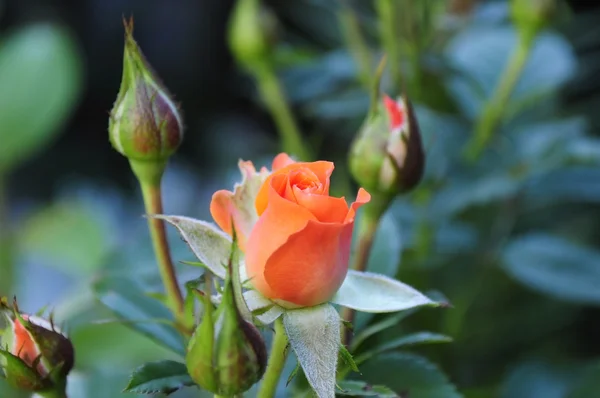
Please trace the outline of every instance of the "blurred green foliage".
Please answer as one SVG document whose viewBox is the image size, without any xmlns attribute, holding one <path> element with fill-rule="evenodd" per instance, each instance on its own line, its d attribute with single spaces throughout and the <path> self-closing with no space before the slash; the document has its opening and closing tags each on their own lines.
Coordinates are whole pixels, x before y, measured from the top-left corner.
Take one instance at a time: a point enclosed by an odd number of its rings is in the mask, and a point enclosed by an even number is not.
<svg viewBox="0 0 600 398">
<path fill-rule="evenodd" d="M 37 151 L 42 150 L 53 137 L 60 132 L 67 118 L 72 112 L 81 88 L 81 59 L 71 35 L 59 26 L 47 25 L 34 25 L 10 33 L 2 39 L 0 53 L 0 84 L 2 88 L 0 100 L 0 122 L 2 126 L 0 161 L 0 173 L 4 173 Z"/>
<path fill-rule="evenodd" d="M 464 151 L 483 108 L 492 95 L 518 40 L 505 1 L 473 2 L 469 1 L 397 0 L 389 10 L 383 1 L 267 1 L 279 22 L 279 35 L 272 62 L 304 137 L 319 157 L 337 162 L 333 180 L 335 195 L 351 193 L 346 160 L 347 150 L 366 113 L 369 101 L 367 82 L 384 51 L 392 60 L 381 89 L 393 96 L 405 90 L 415 104 L 427 156 L 426 177 L 416 192 L 395 201 L 379 228 L 368 267 L 449 300 L 453 307 L 442 310 L 423 310 L 404 319 L 361 314 L 357 317 L 356 336 L 375 326 L 383 332 L 365 337 L 357 355 L 382 346 L 401 336 L 427 330 L 452 337 L 453 342 L 439 345 L 399 345 L 364 362 L 355 378 L 388 387 L 411 398 L 593 398 L 598 394 L 600 349 L 597 344 L 600 291 L 600 207 L 600 150 L 597 96 L 587 94 L 596 84 L 597 55 L 587 50 L 600 40 L 595 15 L 577 15 L 543 32 L 535 42 L 491 141 L 476 161 L 465 161 Z M 114 311 L 131 308 L 143 319 L 163 318 L 142 294 L 121 285 L 133 279 L 140 291 L 161 291 L 139 198 L 105 181 L 128 173 L 126 165 L 99 180 L 71 180 L 69 169 L 53 187 L 53 200 L 41 201 L 20 197 L 18 203 L 9 194 L 6 182 L 16 168 L 47 151 L 61 151 L 59 157 L 70 157 L 72 146 L 50 146 L 75 111 L 83 88 L 82 69 L 85 53 L 65 27 L 53 24 L 31 24 L 1 33 L 0 40 L 0 293 L 17 293 L 27 311 L 48 303 L 71 334 L 77 350 L 77 367 L 70 380 L 71 396 L 99 398 L 120 396 L 130 370 L 149 360 L 182 359 L 173 350 L 177 340 L 165 348 L 130 330 L 131 325 L 151 336 L 173 336 L 170 326 L 159 323 L 122 324 L 92 295 L 91 286 L 105 286 L 101 301 Z M 239 156 L 266 165 L 277 147 L 252 85 L 241 71 L 233 71 L 228 78 L 236 99 L 252 112 L 250 117 L 226 106 L 193 128 L 189 146 L 202 149 L 212 168 L 198 171 L 202 156 L 181 156 L 167 172 L 164 190 L 167 212 L 208 219 L 208 202 L 213 191 L 230 186 L 237 179 L 235 159 Z M 192 254 L 176 239 L 172 239 L 175 260 L 193 260 Z M 182 281 L 197 277 L 197 270 L 180 267 Z M 0 381 L 0 396 L 20 397 Z M 173 396 L 198 396 L 191 388 Z M 118 278 L 119 284 L 104 285 L 105 278 Z M 111 104 L 93 111 L 106 116 Z M 301 381 L 286 391 L 303 390 Z M 19 180 L 12 185 L 27 185 L 29 181 Z"/>
</svg>

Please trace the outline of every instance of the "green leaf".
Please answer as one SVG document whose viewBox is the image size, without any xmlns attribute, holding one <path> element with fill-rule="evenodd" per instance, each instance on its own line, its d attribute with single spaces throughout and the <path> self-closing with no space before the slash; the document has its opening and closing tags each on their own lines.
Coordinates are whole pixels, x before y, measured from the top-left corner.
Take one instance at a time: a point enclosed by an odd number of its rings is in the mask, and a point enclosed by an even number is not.
<svg viewBox="0 0 600 398">
<path fill-rule="evenodd" d="M 455 214 L 462 212 L 470 207 L 483 205 L 506 198 L 514 194 L 520 188 L 520 181 L 517 179 L 506 174 L 500 174 L 492 175 L 488 174 L 479 179 L 466 178 L 462 181 L 456 181 L 445 188 L 440 190 L 435 196 L 430 206 L 432 214 L 439 218 L 446 218 Z"/>
<path fill-rule="evenodd" d="M 137 331 L 116 318 L 113 322 L 86 322 L 73 327 L 69 336 L 76 348 L 76 364 L 81 369 L 92 369 L 97 370 L 101 368 L 112 373 L 123 374 L 143 363 L 168 358 L 173 359 L 172 349 L 168 349 L 156 344 L 153 340 L 145 337 Z M 89 307 L 85 310 L 91 314 L 86 319 L 95 318 L 99 312 L 104 314 L 108 311 L 104 308 L 95 308 Z M 118 393 L 128 380 L 124 379 L 119 381 Z M 115 394 L 105 394 L 105 396 L 118 396 L 114 390 L 110 390 Z"/>
<path fill-rule="evenodd" d="M 13 32 L 0 44 L 0 117 L 0 143 L 0 172 L 10 169 L 48 145 L 55 135 L 59 133 L 76 103 L 81 87 L 81 67 L 78 50 L 71 34 L 63 28 L 49 24 L 40 24 L 25 27 Z"/>
<path fill-rule="evenodd" d="M 512 368 L 502 385 L 498 395 L 499 398 L 529 398 L 533 397 L 554 398 L 562 398 L 566 397 L 570 387 L 576 379 L 580 369 L 578 364 L 568 364 L 560 365 L 536 359 L 521 362 Z M 595 395 L 589 395 L 585 398 L 591 398 Z"/>
<path fill-rule="evenodd" d="M 506 26 L 484 26 L 478 25 L 463 31 L 453 39 L 446 49 L 446 54 L 451 66 L 463 72 L 449 81 L 449 88 L 465 112 L 473 118 L 481 112 L 482 96 L 471 83 L 461 76 L 467 76 L 476 82 L 478 87 L 482 89 L 484 98 L 489 98 L 495 88 L 508 59 L 516 46 L 518 38 L 514 27 Z M 575 56 L 572 48 L 562 36 L 552 33 L 544 33 L 537 37 L 527 63 L 511 97 L 511 103 L 515 101 L 523 101 L 528 98 L 555 90 L 572 76 L 576 69 Z M 549 59 L 557 61 L 549 63 Z"/>
<path fill-rule="evenodd" d="M 362 343 L 370 337 L 384 330 L 394 326 L 401 322 L 402 320 L 416 311 L 416 309 L 410 309 L 389 316 L 384 319 L 369 326 L 360 332 L 361 333 L 356 334 L 352 341 L 351 348 L 351 352 L 355 352 Z"/>
<path fill-rule="evenodd" d="M 568 118 L 517 125 L 507 132 L 506 140 L 511 143 L 509 147 L 511 151 L 504 151 L 506 160 L 510 161 L 509 166 L 518 169 L 522 169 L 529 174 L 537 174 L 563 165 L 570 158 L 585 160 L 591 153 L 583 153 L 579 154 L 582 141 L 586 144 L 592 144 L 592 140 L 584 134 L 589 130 L 587 120 L 579 115 Z"/>
<path fill-rule="evenodd" d="M 600 203 L 600 184 L 596 183 L 600 180 L 600 168 L 596 167 L 574 166 L 550 172 L 529 181 L 524 188 L 524 199 L 530 202 L 532 206 L 539 206 L 542 204 L 550 202 L 577 202 Z"/>
<path fill-rule="evenodd" d="M 69 375 L 69 380 L 67 388 L 68 397 L 95 398 L 114 398 L 119 397 L 124 398 L 141 397 L 148 397 L 144 394 L 128 393 L 123 393 L 123 386 L 127 384 L 129 380 L 129 375 L 125 374 L 125 370 L 119 369 L 119 366 L 113 366 L 116 364 L 121 365 L 121 362 L 110 362 L 110 364 L 103 362 L 102 368 L 92 367 L 86 372 L 74 372 Z M 193 398 L 212 398 L 212 395 L 208 396 L 197 391 Z M 164 395 L 158 394 L 152 397 L 164 397 Z M 9 396 L 13 398 L 13 394 Z M 18 396 L 20 398 L 26 397 Z"/>
<path fill-rule="evenodd" d="M 319 306 L 286 311 L 283 316 L 283 321 L 290 344 L 294 351 L 308 381 L 315 392 L 321 398 L 333 398 L 335 394 L 336 373 L 337 369 L 338 351 L 341 342 L 340 317 L 334 307 L 328 304 Z"/>
<path fill-rule="evenodd" d="M 203 221 L 181 216 L 175 216 L 155 215 L 154 217 L 164 220 L 177 228 L 180 233 L 182 238 L 189 246 L 198 259 L 214 274 L 224 280 L 226 273 L 226 266 L 231 252 L 231 247 L 232 241 L 230 237 L 213 224 Z"/>
<path fill-rule="evenodd" d="M 157 343 L 182 356 L 185 354 L 185 345 L 182 337 L 175 328 L 163 322 L 172 322 L 172 317 L 169 311 L 157 301 L 145 295 L 144 291 L 134 282 L 123 278 L 110 277 L 97 281 L 93 287 L 97 298 L 117 316 L 124 321 L 125 325 L 150 338 Z"/>
<path fill-rule="evenodd" d="M 438 304 L 421 293 L 409 286 L 401 282 L 382 275 L 365 272 L 350 270 L 342 286 L 338 291 L 332 300 L 333 303 L 354 309 L 360 311 L 376 313 L 394 312 L 425 305 L 430 305 L 434 306 Z"/>
<path fill-rule="evenodd" d="M 579 379 L 574 385 L 566 398 L 586 398 L 593 397 L 600 389 L 600 362 L 596 362 L 588 366 L 583 372 L 583 373 Z"/>
<path fill-rule="evenodd" d="M 52 206 L 43 208 L 25 221 L 20 230 L 19 242 L 21 251 L 29 255 L 37 255 L 69 274 L 91 274 L 103 265 L 106 260 L 108 241 L 108 230 L 104 228 L 93 209 L 73 200 L 56 203 Z"/>
<path fill-rule="evenodd" d="M 471 125 L 455 116 L 435 112 L 428 108 L 415 104 L 415 109 L 421 133 L 427 160 L 425 166 L 425 172 L 423 181 L 435 181 L 446 180 L 450 171 L 455 167 L 455 161 L 466 142 L 464 133 L 465 129 L 470 129 Z"/>
<path fill-rule="evenodd" d="M 394 339 L 387 342 L 367 351 L 356 357 L 356 362 L 360 364 L 369 359 L 377 355 L 403 347 L 424 344 L 446 343 L 453 341 L 450 337 L 445 335 L 429 332 L 417 332 Z"/>
<path fill-rule="evenodd" d="M 134 371 L 128 384 L 124 391 L 127 392 L 147 394 L 156 394 L 161 393 L 168 394 L 172 393 L 185 386 L 193 386 L 195 384 L 188 374 L 185 364 L 169 360 L 160 361 L 147 363 L 141 366 Z"/>
<path fill-rule="evenodd" d="M 339 389 L 336 393 L 337 395 L 348 396 L 371 396 L 383 398 L 385 397 L 394 398 L 399 396 L 395 392 L 384 386 L 378 385 L 370 385 L 365 382 L 361 381 L 354 381 L 346 380 L 338 383 Z"/>
<path fill-rule="evenodd" d="M 572 159 L 583 162 L 593 162 L 598 163 L 600 160 L 600 140 L 596 137 L 585 136 L 581 137 L 578 137 L 569 141 L 565 149 L 568 156 Z"/>
<path fill-rule="evenodd" d="M 368 383 L 385 385 L 393 390 L 399 395 L 403 394 L 412 398 L 461 398 L 454 385 L 450 383 L 445 374 L 434 364 L 422 356 L 405 353 L 391 353 L 378 356 L 366 362 L 361 368 L 364 378 Z"/>
<path fill-rule="evenodd" d="M 509 243 L 503 253 L 503 267 L 512 276 L 524 285 L 553 297 L 572 302 L 599 305 L 600 301 L 600 267 L 600 252 L 571 243 L 561 238 L 540 233 L 533 233 L 516 239 Z"/>
</svg>

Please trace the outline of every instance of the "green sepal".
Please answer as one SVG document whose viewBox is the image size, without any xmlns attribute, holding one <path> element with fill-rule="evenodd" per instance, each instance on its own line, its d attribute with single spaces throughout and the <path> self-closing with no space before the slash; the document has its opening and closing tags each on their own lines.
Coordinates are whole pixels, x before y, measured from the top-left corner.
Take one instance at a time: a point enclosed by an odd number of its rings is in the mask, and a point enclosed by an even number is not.
<svg viewBox="0 0 600 398">
<path fill-rule="evenodd" d="M 213 349 L 215 341 L 214 330 L 214 308 L 210 298 L 210 290 L 208 290 L 204 295 L 200 296 L 203 306 L 203 313 L 202 320 L 192 336 L 190 340 L 186 357 L 186 364 L 191 377 L 198 384 L 203 388 L 212 392 L 217 391 L 218 386 L 216 378 L 215 367 L 213 361 Z M 210 284 L 209 282 L 206 289 L 210 289 Z"/>
<path fill-rule="evenodd" d="M 342 344 L 341 343 L 339 353 L 340 351 L 340 355 L 346 364 L 355 372 L 360 373 L 358 366 L 352 355 L 346 347 Z"/>
<path fill-rule="evenodd" d="M 2 365 L 4 372 L 4 377 L 10 385 L 19 389 L 30 391 L 38 391 L 51 388 L 53 384 L 49 378 L 45 378 L 38 374 L 34 367 L 31 367 L 20 358 L 3 349 L 0 349 L 0 356 L 2 356 L 4 360 Z"/>
<path fill-rule="evenodd" d="M 286 381 L 286 387 L 291 383 L 298 373 L 301 368 L 301 367 L 299 362 L 296 362 L 296 365 L 292 371 L 289 375 Z"/>
<path fill-rule="evenodd" d="M 219 395 L 230 396 L 242 393 L 247 390 L 261 378 L 266 368 L 267 356 L 265 344 L 259 332 L 253 324 L 246 321 L 240 311 L 240 306 L 251 317 L 250 312 L 243 301 L 239 272 L 237 268 L 239 261 L 239 252 L 234 235 L 229 258 L 226 269 L 225 281 L 221 295 L 221 301 L 215 311 L 210 300 L 211 292 L 211 283 L 207 281 L 207 289 L 201 296 L 205 309 L 201 322 L 193 337 L 185 360 L 191 377 L 197 384 L 206 390 Z"/>
</svg>

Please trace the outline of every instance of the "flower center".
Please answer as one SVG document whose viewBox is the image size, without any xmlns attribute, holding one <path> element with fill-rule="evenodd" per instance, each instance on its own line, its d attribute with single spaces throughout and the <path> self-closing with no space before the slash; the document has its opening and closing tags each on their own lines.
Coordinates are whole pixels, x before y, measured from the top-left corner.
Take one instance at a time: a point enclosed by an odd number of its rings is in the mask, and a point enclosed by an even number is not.
<svg viewBox="0 0 600 398">
<path fill-rule="evenodd" d="M 320 189 L 322 185 L 315 174 L 311 170 L 307 169 L 298 169 L 290 173 L 290 185 L 296 187 L 301 190 L 305 192 L 313 192 Z"/>
</svg>

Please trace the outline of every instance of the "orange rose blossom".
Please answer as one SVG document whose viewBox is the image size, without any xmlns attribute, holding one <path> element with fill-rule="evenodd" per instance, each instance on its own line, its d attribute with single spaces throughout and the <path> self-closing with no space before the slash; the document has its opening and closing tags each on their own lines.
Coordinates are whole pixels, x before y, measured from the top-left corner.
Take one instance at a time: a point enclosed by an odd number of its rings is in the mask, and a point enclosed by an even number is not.
<svg viewBox="0 0 600 398">
<path fill-rule="evenodd" d="M 245 252 L 246 271 L 254 288 L 264 296 L 286 307 L 306 307 L 318 305 L 331 299 L 341 286 L 347 274 L 354 222 L 357 208 L 370 201 L 371 195 L 361 187 L 358 192 L 356 201 L 348 206 L 344 198 L 336 198 L 329 195 L 330 177 L 334 169 L 334 163 L 326 161 L 306 162 L 295 162 L 284 152 L 274 158 L 271 174 L 266 177 L 255 198 L 254 205 L 258 219 L 254 225 L 241 225 L 243 217 L 235 207 L 228 205 L 232 192 L 224 190 L 218 191 L 213 196 L 210 208 L 212 216 L 221 229 L 232 236 L 232 220 L 235 227 L 240 249 Z M 251 162 L 246 165 L 254 171 Z"/>
</svg>

